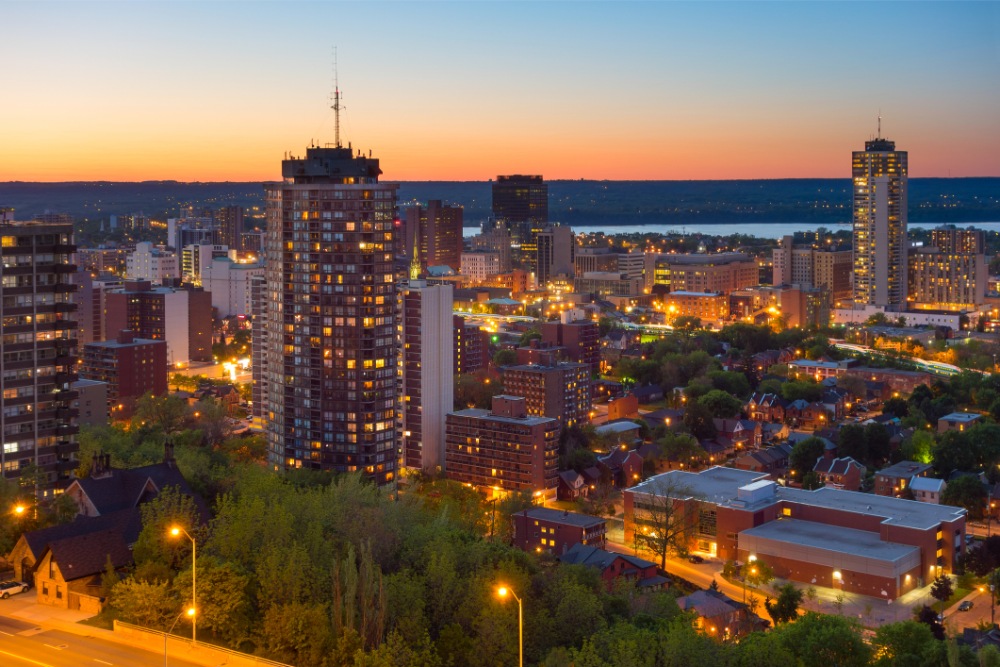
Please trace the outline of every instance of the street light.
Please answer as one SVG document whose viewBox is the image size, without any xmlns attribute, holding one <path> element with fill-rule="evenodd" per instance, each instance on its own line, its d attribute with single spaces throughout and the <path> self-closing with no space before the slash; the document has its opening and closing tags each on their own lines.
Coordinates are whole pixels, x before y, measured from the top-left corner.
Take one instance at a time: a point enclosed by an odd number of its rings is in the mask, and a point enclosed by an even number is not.
<svg viewBox="0 0 1000 667">
<path fill-rule="evenodd" d="M 523 617 L 522 600 L 515 594 L 513 590 L 501 585 L 497 590 L 498 595 L 500 598 L 504 598 L 509 594 L 517 601 L 518 605 L 519 637 L 519 667 L 523 667 Z"/>
<path fill-rule="evenodd" d="M 192 611 L 197 608 L 196 593 L 196 541 L 183 527 L 175 526 L 170 529 L 170 535 L 175 537 L 182 534 L 190 540 L 192 545 Z M 196 646 L 196 620 L 192 612 L 192 644 Z"/>
<path fill-rule="evenodd" d="M 164 667 L 167 667 L 167 640 L 168 636 L 173 630 L 180 618 L 185 615 L 189 616 L 192 620 L 192 624 L 194 625 L 195 615 L 196 611 L 194 607 L 188 609 L 183 611 L 177 616 L 167 632 L 164 635 Z"/>
</svg>

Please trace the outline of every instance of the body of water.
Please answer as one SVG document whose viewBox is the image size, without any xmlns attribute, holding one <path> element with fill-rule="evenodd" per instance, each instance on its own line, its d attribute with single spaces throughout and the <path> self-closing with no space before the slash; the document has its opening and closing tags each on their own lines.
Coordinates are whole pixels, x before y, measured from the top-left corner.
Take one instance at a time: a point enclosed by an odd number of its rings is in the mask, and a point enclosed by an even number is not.
<svg viewBox="0 0 1000 667">
<path fill-rule="evenodd" d="M 669 225 L 661 224 L 633 225 L 573 225 L 572 230 L 579 234 L 589 234 L 599 232 L 610 234 L 656 233 L 661 234 L 703 234 L 715 236 L 728 236 L 734 234 L 747 234 L 762 238 L 778 239 L 786 235 L 791 235 L 797 232 L 808 232 L 824 227 L 832 231 L 851 230 L 851 225 L 839 225 L 808 223 L 747 223 L 733 224 L 714 224 Z M 970 226 L 988 231 L 1000 232 L 1000 222 L 980 222 L 976 223 L 954 223 L 957 228 L 966 228 Z M 910 223 L 908 228 L 935 228 L 943 223 Z M 479 227 L 465 227 L 463 231 L 466 237 L 473 236 L 479 233 Z"/>
</svg>

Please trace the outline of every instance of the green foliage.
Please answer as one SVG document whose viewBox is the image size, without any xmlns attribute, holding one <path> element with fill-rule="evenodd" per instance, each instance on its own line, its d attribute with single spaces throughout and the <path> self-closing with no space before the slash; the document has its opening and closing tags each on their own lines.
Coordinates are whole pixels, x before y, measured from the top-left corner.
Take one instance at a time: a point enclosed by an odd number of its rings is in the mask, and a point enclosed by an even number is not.
<svg viewBox="0 0 1000 667">
<path fill-rule="evenodd" d="M 177 569 L 184 563 L 190 563 L 191 543 L 183 534 L 176 536 L 170 535 L 170 527 L 180 526 L 198 541 L 203 535 L 200 515 L 192 497 L 183 494 L 175 487 L 165 487 L 152 501 L 141 505 L 142 522 L 143 528 L 132 552 L 137 568 L 149 563 L 153 563 Z"/>
<path fill-rule="evenodd" d="M 878 667 L 916 667 L 928 664 L 927 660 L 938 642 L 927 625 L 913 621 L 904 621 L 881 626 L 876 631 L 872 643 L 876 658 L 872 664 Z"/>
<path fill-rule="evenodd" d="M 116 583 L 111 592 L 109 603 L 118 613 L 118 618 L 125 622 L 166 631 L 168 626 L 180 611 L 180 600 L 172 593 L 170 584 L 164 581 L 151 582 L 130 578 Z"/>
<path fill-rule="evenodd" d="M 773 602 L 769 599 L 765 601 L 765 607 L 768 613 L 776 624 L 788 623 L 798 618 L 798 609 L 802 602 L 804 595 L 794 584 L 788 583 L 779 588 L 777 597 Z"/>
<path fill-rule="evenodd" d="M 714 389 L 697 399 L 697 403 L 707 409 L 715 418 L 732 418 L 738 415 L 742 407 L 742 402 L 732 395 L 725 391 Z"/>
<path fill-rule="evenodd" d="M 197 565 L 198 571 L 198 615 L 197 619 L 198 627 L 211 631 L 220 639 L 234 645 L 240 645 L 243 640 L 250 638 L 252 602 L 249 590 L 250 577 L 238 571 L 234 564 L 220 562 L 216 557 L 199 557 Z M 174 597 L 183 601 L 185 605 L 190 604 L 191 582 L 191 569 L 179 573 L 173 583 Z"/>
<path fill-rule="evenodd" d="M 793 401 L 801 399 L 810 402 L 818 401 L 822 395 L 823 389 L 820 384 L 807 380 L 793 381 L 786 382 L 781 385 L 781 397 L 788 401 Z"/>
<path fill-rule="evenodd" d="M 941 504 L 953 505 L 966 508 L 970 519 L 977 520 L 983 518 L 987 495 L 986 489 L 975 475 L 965 475 L 950 481 L 941 495 Z"/>
<path fill-rule="evenodd" d="M 502 349 L 494 353 L 492 361 L 495 367 L 502 367 L 516 364 L 517 354 L 515 350 L 506 349 Z"/>
<path fill-rule="evenodd" d="M 683 423 L 686 429 L 696 438 L 700 440 L 715 438 L 717 431 L 713 421 L 714 416 L 710 407 L 699 402 L 692 402 L 687 407 L 683 419 Z"/>
<path fill-rule="evenodd" d="M 504 393 L 501 377 L 484 372 L 474 374 L 463 374 L 455 376 L 454 393 L 454 404 L 455 410 L 461 410 L 469 408 L 479 408 L 486 409 L 491 408 L 492 396 Z"/>
<path fill-rule="evenodd" d="M 817 665 L 838 665 L 838 667 L 862 667 L 868 664 L 872 651 L 862 638 L 860 626 L 854 621 L 840 616 L 821 615 L 813 612 L 808 612 L 796 622 L 781 625 L 773 631 L 781 645 L 804 664 Z"/>
<path fill-rule="evenodd" d="M 935 579 L 931 586 L 931 596 L 942 602 L 946 601 L 952 596 L 954 589 L 953 583 L 950 576 L 942 574 Z"/>
<path fill-rule="evenodd" d="M 825 448 L 824 442 L 820 439 L 816 437 L 810 437 L 799 442 L 794 446 L 789 457 L 789 465 L 791 469 L 795 471 L 795 478 L 802 480 L 807 473 L 812 472 L 818 458 L 823 455 Z"/>
</svg>

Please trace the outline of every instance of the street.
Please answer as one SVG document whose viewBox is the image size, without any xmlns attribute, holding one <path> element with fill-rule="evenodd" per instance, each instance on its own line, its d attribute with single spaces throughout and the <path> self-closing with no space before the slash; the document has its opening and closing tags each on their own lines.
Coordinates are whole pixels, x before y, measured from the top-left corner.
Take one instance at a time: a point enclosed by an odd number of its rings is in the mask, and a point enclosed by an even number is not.
<svg viewBox="0 0 1000 667">
<path fill-rule="evenodd" d="M 83 636 L 55 629 L 44 629 L 31 623 L 6 616 L 0 616 L 0 663 L 13 666 L 30 665 L 37 667 L 78 667 L 82 665 L 126 667 L 146 667 L 151 664 L 158 664 L 163 659 L 162 646 L 151 646 L 149 651 L 112 642 L 92 636 Z M 199 667 L 195 664 L 178 658 L 170 658 L 167 664 L 177 667 Z"/>
</svg>

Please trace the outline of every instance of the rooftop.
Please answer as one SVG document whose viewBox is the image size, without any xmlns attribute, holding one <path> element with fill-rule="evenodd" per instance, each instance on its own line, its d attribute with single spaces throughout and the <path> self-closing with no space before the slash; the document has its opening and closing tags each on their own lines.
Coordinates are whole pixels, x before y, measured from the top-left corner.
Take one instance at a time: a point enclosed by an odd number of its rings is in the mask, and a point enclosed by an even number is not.
<svg viewBox="0 0 1000 667">
<path fill-rule="evenodd" d="M 520 513 L 527 517 L 549 522 L 570 525 L 585 528 L 593 527 L 605 524 L 607 522 L 603 518 L 560 510 L 542 507 L 535 507 L 533 508 L 524 510 Z"/>
<path fill-rule="evenodd" d="M 919 475 L 930 469 L 930 465 L 921 463 L 914 461 L 901 461 L 893 465 L 879 470 L 876 474 L 880 476 L 908 479 L 915 475 Z"/>
<path fill-rule="evenodd" d="M 738 490 L 757 481 L 767 479 L 766 474 L 716 466 L 697 473 L 676 470 L 654 476 L 626 491 L 632 493 L 694 498 L 739 509 L 757 509 L 782 501 L 854 513 L 880 516 L 886 523 L 925 530 L 965 516 L 967 510 L 952 506 L 931 504 L 897 498 L 825 487 L 812 491 L 776 486 L 776 495 L 763 498 L 751 505 L 744 504 L 738 496 Z"/>
<path fill-rule="evenodd" d="M 493 414 L 490 410 L 477 408 L 470 408 L 462 410 L 456 411 L 447 414 L 463 417 L 494 421 L 505 423 L 527 425 L 531 426 L 551 423 L 557 424 L 558 420 L 551 418 L 535 416 L 529 416 L 522 418 L 516 418 L 501 416 Z"/>
<path fill-rule="evenodd" d="M 953 412 L 942 417 L 938 420 L 942 420 L 952 422 L 963 422 L 968 423 L 979 419 L 983 416 L 977 413 L 959 412 Z"/>
<path fill-rule="evenodd" d="M 878 533 L 783 517 L 741 532 L 740 537 L 746 536 L 766 539 L 796 546 L 805 546 L 838 554 L 845 554 L 883 561 L 892 562 L 898 561 L 919 552 L 919 547 L 880 540 Z"/>
</svg>

